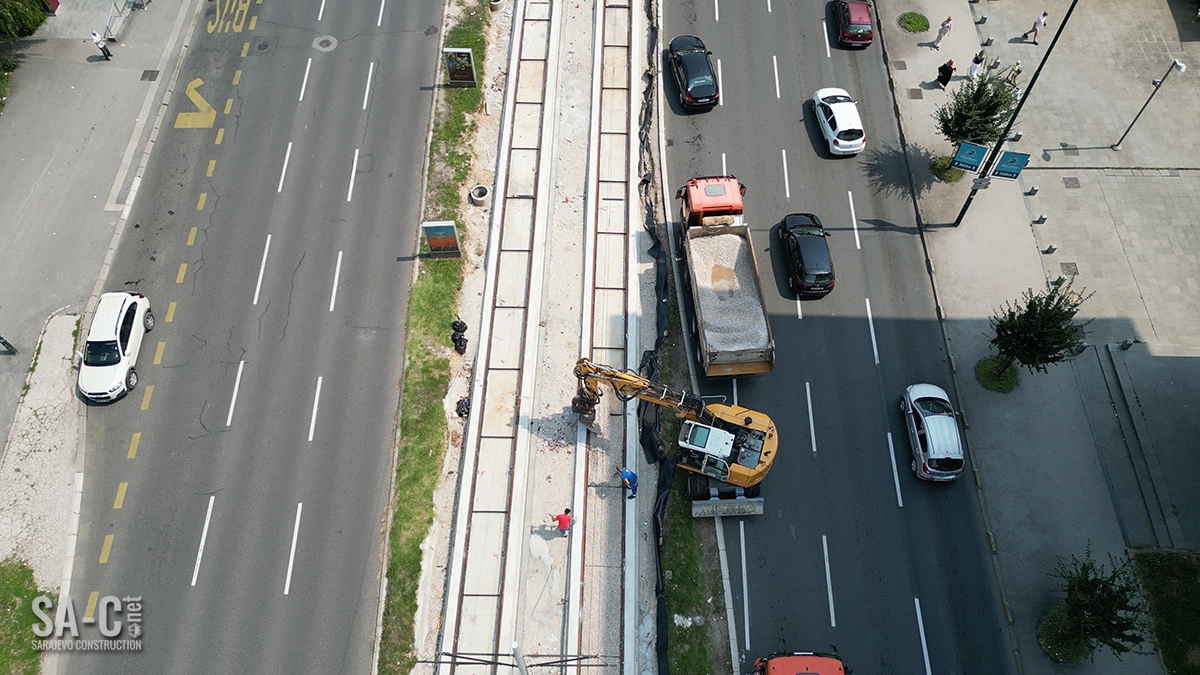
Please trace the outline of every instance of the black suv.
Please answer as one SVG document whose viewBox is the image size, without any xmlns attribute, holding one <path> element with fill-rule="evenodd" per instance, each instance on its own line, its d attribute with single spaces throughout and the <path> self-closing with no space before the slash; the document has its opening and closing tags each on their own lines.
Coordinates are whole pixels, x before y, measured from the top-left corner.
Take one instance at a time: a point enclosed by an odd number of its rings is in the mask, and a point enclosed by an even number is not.
<svg viewBox="0 0 1200 675">
<path fill-rule="evenodd" d="M 823 297 L 831 291 L 835 284 L 835 275 L 826 239 L 829 235 L 816 215 L 807 213 L 796 213 L 785 216 L 778 228 L 778 235 L 783 247 L 783 254 L 788 270 L 789 288 L 800 297 Z"/>
<path fill-rule="evenodd" d="M 669 44 L 668 53 L 671 70 L 678 88 L 680 103 L 688 110 L 715 106 L 719 100 L 719 85 L 709 56 L 711 52 L 707 50 L 702 40 L 695 36 L 685 35 L 673 38 Z"/>
</svg>

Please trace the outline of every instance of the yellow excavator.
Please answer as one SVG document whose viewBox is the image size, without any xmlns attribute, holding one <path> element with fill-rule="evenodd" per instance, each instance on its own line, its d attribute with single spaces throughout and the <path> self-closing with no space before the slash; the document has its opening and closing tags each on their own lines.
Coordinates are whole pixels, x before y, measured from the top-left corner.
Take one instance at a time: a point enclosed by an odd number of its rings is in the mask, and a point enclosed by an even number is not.
<svg viewBox="0 0 1200 675">
<path fill-rule="evenodd" d="M 740 509 L 720 508 L 720 515 L 761 514 L 760 483 L 771 468 L 779 444 L 775 423 L 765 414 L 742 407 L 714 403 L 706 405 L 700 397 L 653 382 L 633 371 L 616 369 L 581 358 L 577 362 L 574 372 L 579 381 L 579 388 L 571 406 L 584 424 L 590 427 L 595 420 L 595 408 L 601 397 L 601 382 L 611 386 L 619 400 L 628 401 L 635 398 L 673 409 L 681 422 L 677 466 L 696 474 L 688 479 L 688 493 L 693 502 L 693 515 L 717 515 L 702 507 L 698 511 L 696 502 L 727 500 L 758 500 L 756 508 Z"/>
</svg>

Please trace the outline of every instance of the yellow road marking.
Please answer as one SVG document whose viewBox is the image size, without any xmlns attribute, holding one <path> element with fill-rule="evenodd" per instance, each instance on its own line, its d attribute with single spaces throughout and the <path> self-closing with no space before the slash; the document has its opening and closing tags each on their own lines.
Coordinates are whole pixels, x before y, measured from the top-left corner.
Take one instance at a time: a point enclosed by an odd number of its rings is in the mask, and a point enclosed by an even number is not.
<svg viewBox="0 0 1200 675">
<path fill-rule="evenodd" d="M 99 560 L 99 564 L 106 564 L 110 554 L 113 542 L 114 535 L 110 534 L 105 537 Z M 89 610 L 91 608 L 89 602 Z"/>
<path fill-rule="evenodd" d="M 153 362 L 155 365 L 159 365 L 161 361 L 165 348 L 165 341 L 160 341 L 158 344 Z"/>
<path fill-rule="evenodd" d="M 165 322 L 169 323 L 173 321 L 173 319 L 176 307 L 177 302 L 170 302 L 168 308 L 168 310 L 166 315 Z"/>
<path fill-rule="evenodd" d="M 207 194 L 206 192 L 202 192 L 199 198 L 197 206 L 197 211 L 202 211 L 206 202 Z"/>
<path fill-rule="evenodd" d="M 224 110 L 224 114 L 229 114 L 231 110 L 233 103 L 233 98 L 228 98 Z"/>
<path fill-rule="evenodd" d="M 141 432 L 135 432 L 132 437 L 127 456 L 127 458 L 131 459 L 135 458 L 139 444 L 140 444 Z"/>
<path fill-rule="evenodd" d="M 175 128 L 212 128 L 217 111 L 201 96 L 197 89 L 204 84 L 202 78 L 195 78 L 188 83 L 185 93 L 199 112 L 182 112 L 177 114 L 174 124 Z"/>
<path fill-rule="evenodd" d="M 98 591 L 92 591 L 89 596 L 85 611 L 83 617 L 85 619 L 91 619 L 94 617 L 95 609 L 98 599 Z"/>
<path fill-rule="evenodd" d="M 250 42 L 245 42 L 241 53 L 241 57 L 246 57 L 250 46 Z"/>
<path fill-rule="evenodd" d="M 185 277 L 187 267 L 187 263 L 181 263 L 177 276 L 176 283 L 182 283 Z"/>
<path fill-rule="evenodd" d="M 206 177 L 211 177 L 215 169 L 216 160 L 210 160 L 207 169 L 206 173 Z M 195 228 L 193 228 L 194 233 Z"/>
<path fill-rule="evenodd" d="M 235 86 L 239 84 L 242 71 L 239 69 L 235 71 L 235 73 L 232 82 Z"/>
<path fill-rule="evenodd" d="M 141 410 L 147 410 L 149 406 L 151 400 L 152 394 L 154 388 L 153 385 L 148 385 L 145 390 L 141 406 Z"/>
<path fill-rule="evenodd" d="M 187 242 L 187 246 L 192 246 L 194 243 L 196 235 L 198 231 L 198 227 L 192 227 L 190 230 Z M 210 163 L 210 167 L 212 166 Z"/>
<path fill-rule="evenodd" d="M 128 482 L 121 482 L 119 485 L 113 508 L 118 509 L 122 508 L 123 502 L 126 493 Z"/>
<path fill-rule="evenodd" d="M 249 26 L 249 30 L 253 31 L 254 30 L 256 26 L 257 16 L 252 16 L 250 20 Z"/>
<path fill-rule="evenodd" d="M 223 139 L 224 132 L 224 128 L 217 129 L 218 130 L 215 142 L 216 145 L 220 145 Z"/>
</svg>

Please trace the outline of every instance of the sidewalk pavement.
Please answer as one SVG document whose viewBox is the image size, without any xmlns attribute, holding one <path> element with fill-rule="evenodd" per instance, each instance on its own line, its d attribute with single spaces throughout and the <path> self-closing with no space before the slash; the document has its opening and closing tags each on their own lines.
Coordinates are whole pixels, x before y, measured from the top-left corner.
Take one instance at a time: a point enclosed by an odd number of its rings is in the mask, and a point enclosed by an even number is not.
<svg viewBox="0 0 1200 675">
<path fill-rule="evenodd" d="M 1200 426 L 1194 409 L 1200 375 L 1200 273 L 1200 239 L 1192 224 L 1200 206 L 1199 133 L 1181 133 L 1180 119 L 1195 119 L 1200 107 L 1200 84 L 1191 72 L 1171 76 L 1118 152 L 1110 149 L 1175 57 L 1200 67 L 1200 26 L 1176 21 L 1166 3 L 1087 2 L 1076 9 L 1014 127 L 1025 135 L 1004 148 L 1032 155 L 1021 181 L 993 180 L 990 188 L 979 192 L 960 228 L 951 227 L 971 185 L 939 183 L 927 168 L 930 157 L 953 154 L 953 147 L 937 133 L 931 114 L 949 98 L 934 81 L 937 66 L 953 57 L 959 67 L 950 89 L 966 79 L 970 60 L 989 36 L 988 63 L 999 59 L 1001 71 L 1020 59 L 1025 89 L 1070 3 L 1035 4 L 1029 0 L 972 4 L 956 0 L 878 1 L 878 19 L 927 249 L 965 424 L 971 460 L 991 534 L 1019 673 L 1056 673 L 1061 669 L 1039 652 L 1036 622 L 1060 600 L 1059 581 L 1050 576 L 1058 556 L 1081 555 L 1089 542 L 1099 562 L 1132 546 L 1186 548 L 1200 543 L 1200 489 L 1189 479 L 1200 467 L 1191 449 Z M 1096 292 L 1081 308 L 1080 319 L 1093 319 L 1088 338 L 1095 347 L 1044 374 L 1023 372 L 1021 387 L 1007 396 L 984 390 L 973 377 L 974 363 L 988 354 L 989 317 L 1006 302 L 1018 300 L 1026 289 L 1042 289 L 1060 274 L 1074 278 L 1075 290 Z M 1123 664 L 1105 650 L 1076 669 L 1078 673 L 1163 672 L 1158 656 L 1125 655 Z M 906 11 L 922 12 L 934 26 L 928 34 L 908 34 L 897 26 L 897 16 Z M 1051 14 L 1036 46 L 1020 37 L 1042 10 Z M 937 26 L 949 14 L 956 25 L 936 51 L 929 46 Z M 1111 343 L 1140 342 L 1127 352 Z"/>
</svg>

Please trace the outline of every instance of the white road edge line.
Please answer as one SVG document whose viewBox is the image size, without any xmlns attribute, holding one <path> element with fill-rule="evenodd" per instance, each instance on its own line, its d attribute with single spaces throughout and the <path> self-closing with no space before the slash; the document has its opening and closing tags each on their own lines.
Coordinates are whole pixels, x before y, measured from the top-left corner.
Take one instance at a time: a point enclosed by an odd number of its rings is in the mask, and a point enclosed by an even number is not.
<svg viewBox="0 0 1200 675">
<path fill-rule="evenodd" d="M 892 435 L 889 431 L 887 437 L 894 481 L 898 505 L 901 509 L 903 506 L 902 495 L 898 476 L 897 465 Z"/>
<path fill-rule="evenodd" d="M 781 97 L 779 82 L 778 68 L 777 61 L 777 56 L 773 54 L 772 58 L 773 62 L 773 67 L 775 84 L 775 88 L 777 99 L 780 99 Z"/>
<path fill-rule="evenodd" d="M 312 57 L 309 57 L 307 63 L 306 68 L 302 82 L 302 85 L 298 100 L 301 102 L 303 101 L 305 92 L 306 91 L 307 81 L 309 77 L 312 63 Z"/>
<path fill-rule="evenodd" d="M 329 307 L 330 312 L 334 311 L 336 296 L 340 275 L 340 270 L 342 262 L 343 252 L 339 251 L 338 253 L 333 282 Z"/>
<path fill-rule="evenodd" d="M 812 407 L 812 401 L 810 383 L 806 381 L 805 384 L 810 433 L 811 444 L 814 455 L 817 451 L 817 448 L 815 438 L 815 428 Z"/>
<path fill-rule="evenodd" d="M 825 571 L 831 627 L 836 627 L 836 622 L 834 602 L 832 590 L 828 548 L 826 535 L 822 535 L 822 542 L 824 559 Z"/>
<path fill-rule="evenodd" d="M 739 523 L 741 554 L 741 567 L 742 577 L 744 640 L 743 649 L 750 650 L 749 615 L 748 590 L 748 585 L 746 569 L 746 545 L 744 523 L 744 519 L 740 519 Z"/>
<path fill-rule="evenodd" d="M 198 552 L 191 581 L 191 586 L 196 586 L 198 575 L 206 542 L 207 532 L 210 524 L 215 495 L 210 495 L 208 506 L 198 550 Z"/>
<path fill-rule="evenodd" d="M 322 20 L 326 2 L 326 0 L 322 0 L 319 11 L 318 18 L 317 17 L 318 22 Z"/>
<path fill-rule="evenodd" d="M 297 506 L 296 517 L 294 527 L 290 553 L 284 591 L 284 595 L 288 595 L 290 590 L 290 585 L 294 564 L 294 559 L 297 546 L 299 526 L 300 527 L 302 508 L 302 501 Z"/>
<path fill-rule="evenodd" d="M 915 608 L 920 636 L 924 660 L 925 670 L 926 675 L 931 675 L 931 670 L 928 651 L 926 638 L 923 625 L 923 621 L 919 598 L 914 597 Z"/>
<path fill-rule="evenodd" d="M 357 169 L 357 162 L 359 157 L 360 149 L 356 148 L 355 150 L 347 196 L 347 202 L 351 201 Z"/>
<path fill-rule="evenodd" d="M 310 422 L 310 426 L 308 436 L 309 443 L 313 440 L 321 390 L 322 386 L 323 377 L 319 376 L 317 382 L 314 398 L 314 402 Z"/>
<path fill-rule="evenodd" d="M 874 328 L 873 321 L 869 298 L 866 298 L 866 308 L 869 327 L 871 337 L 874 360 L 874 364 L 878 366 L 880 363 L 876 336 Z"/>
<path fill-rule="evenodd" d="M 786 153 L 786 148 L 782 149 L 783 175 L 785 186 L 785 197 L 790 201 L 790 183 Z"/>
<path fill-rule="evenodd" d="M 824 38 L 825 42 L 826 52 L 827 58 L 831 58 L 830 44 L 828 38 L 828 30 L 826 20 L 822 20 L 822 31 Z"/>
<path fill-rule="evenodd" d="M 377 21 L 377 27 L 381 26 L 382 22 L 382 18 L 384 11 L 386 0 L 381 0 L 379 13 Z"/>
<path fill-rule="evenodd" d="M 720 92 L 723 88 L 723 78 L 722 63 L 720 59 L 717 59 L 717 66 L 718 90 Z M 725 96 L 720 96 L 718 99 L 720 106 L 723 106 Z"/>
<path fill-rule="evenodd" d="M 277 189 L 277 193 L 281 193 L 290 159 L 290 154 L 292 150 L 293 142 L 289 141 L 286 152 Z"/>
<path fill-rule="evenodd" d="M 244 366 L 244 360 L 240 360 L 239 364 L 229 408 L 227 416 L 226 425 L 227 427 L 231 426 L 231 423 L 238 394 Z"/>
<path fill-rule="evenodd" d="M 265 270 L 265 264 L 268 256 L 269 248 L 271 241 L 272 235 L 268 234 L 266 240 L 264 251 L 260 265 L 260 270 L 257 281 L 252 305 L 257 305 L 260 293 L 261 285 Z"/>
<path fill-rule="evenodd" d="M 369 70 L 364 95 L 362 107 L 363 111 L 367 109 L 367 105 L 369 98 L 374 66 L 374 60 L 369 65 Z"/>
<path fill-rule="evenodd" d="M 852 191 L 848 191 L 848 195 L 851 217 L 855 239 L 857 249 L 861 250 L 861 246 L 860 242 L 859 233 L 853 200 Z"/>
</svg>

